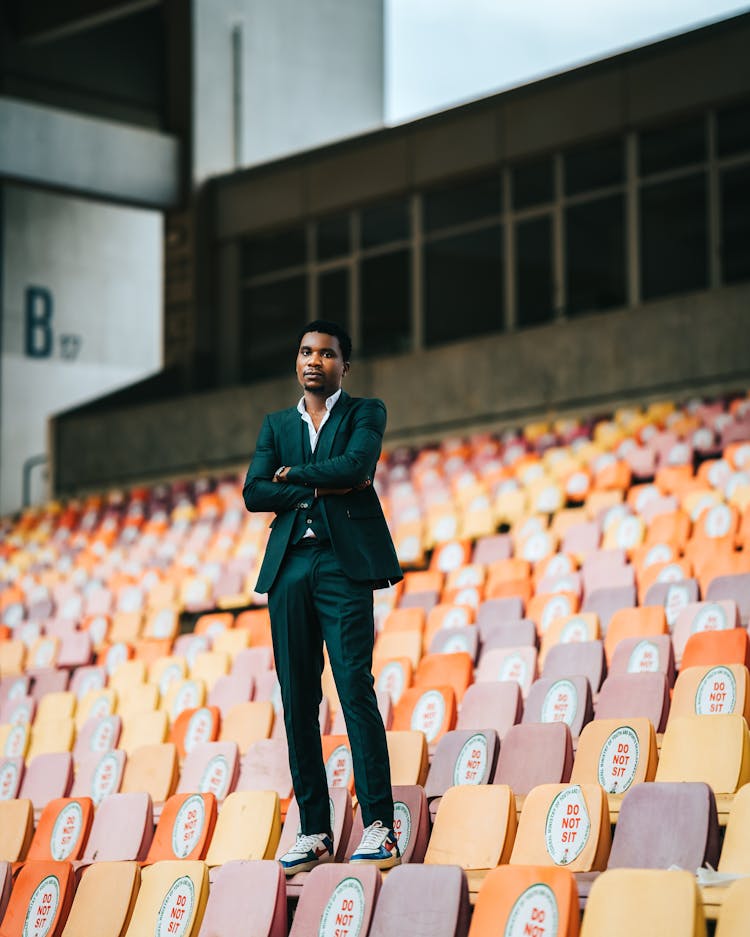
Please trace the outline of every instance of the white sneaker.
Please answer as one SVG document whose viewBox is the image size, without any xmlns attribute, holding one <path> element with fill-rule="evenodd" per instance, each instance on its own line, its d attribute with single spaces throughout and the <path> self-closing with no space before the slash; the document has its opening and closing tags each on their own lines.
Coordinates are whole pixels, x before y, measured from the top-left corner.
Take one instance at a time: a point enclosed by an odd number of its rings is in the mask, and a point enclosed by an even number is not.
<svg viewBox="0 0 750 937">
<path fill-rule="evenodd" d="M 393 830 L 385 827 L 381 821 L 377 820 L 364 829 L 360 844 L 350 858 L 350 862 L 376 865 L 379 869 L 388 869 L 401 863 L 400 852 L 397 839 Z"/>
<path fill-rule="evenodd" d="M 308 871 L 322 861 L 329 861 L 333 856 L 333 843 L 328 833 L 304 835 L 299 834 L 293 847 L 278 860 L 287 875 L 293 875 L 299 872 Z"/>
</svg>

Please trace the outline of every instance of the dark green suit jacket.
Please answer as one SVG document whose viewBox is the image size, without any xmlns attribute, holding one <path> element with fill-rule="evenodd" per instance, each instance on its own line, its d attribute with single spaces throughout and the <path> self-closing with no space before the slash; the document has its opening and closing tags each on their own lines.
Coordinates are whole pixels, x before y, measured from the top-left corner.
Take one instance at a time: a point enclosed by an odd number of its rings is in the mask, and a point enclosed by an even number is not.
<svg viewBox="0 0 750 937">
<path fill-rule="evenodd" d="M 309 432 L 296 407 L 272 413 L 265 417 L 244 485 L 243 494 L 247 510 L 276 513 L 256 587 L 257 592 L 266 592 L 272 587 L 288 545 L 297 511 L 306 511 L 312 501 L 315 488 L 350 488 L 374 477 L 386 422 L 386 408 L 379 399 L 353 398 L 343 391 L 319 435 L 314 456 L 304 449 L 302 431 Z M 383 587 L 403 577 L 378 497 L 373 487 L 362 490 L 343 495 L 324 495 L 318 500 L 329 530 L 333 550 L 342 569 L 351 579 L 370 582 L 373 588 Z M 285 482 L 273 483 L 273 474 L 281 465 L 292 466 Z"/>
</svg>

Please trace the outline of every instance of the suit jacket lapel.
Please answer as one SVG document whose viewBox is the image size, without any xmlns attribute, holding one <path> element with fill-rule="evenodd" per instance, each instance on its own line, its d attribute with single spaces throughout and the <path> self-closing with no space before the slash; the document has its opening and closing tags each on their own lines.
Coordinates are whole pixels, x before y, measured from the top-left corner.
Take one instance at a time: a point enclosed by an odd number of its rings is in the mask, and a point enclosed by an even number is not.
<svg viewBox="0 0 750 937">
<path fill-rule="evenodd" d="M 342 419 L 346 412 L 349 406 L 351 398 L 345 391 L 342 391 L 341 396 L 331 411 L 328 419 L 319 436 L 316 447 L 315 456 L 316 460 L 327 460 L 330 456 L 332 445 Z"/>
<path fill-rule="evenodd" d="M 299 465 L 307 463 L 309 460 L 303 448 L 303 443 L 302 430 L 307 431 L 307 427 L 302 420 L 299 413 L 296 408 L 290 408 L 287 412 L 288 416 L 284 426 L 285 444 L 291 447 L 291 454 L 284 459 L 291 465 Z"/>
</svg>

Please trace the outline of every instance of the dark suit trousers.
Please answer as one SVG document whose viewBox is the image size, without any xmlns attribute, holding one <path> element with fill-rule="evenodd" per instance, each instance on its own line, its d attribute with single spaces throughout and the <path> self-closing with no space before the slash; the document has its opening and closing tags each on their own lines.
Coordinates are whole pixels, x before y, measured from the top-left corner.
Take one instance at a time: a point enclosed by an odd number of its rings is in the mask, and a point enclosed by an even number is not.
<svg viewBox="0 0 750 937">
<path fill-rule="evenodd" d="M 356 791 L 365 826 L 378 819 L 388 826 L 393 826 L 393 807 L 388 756 L 384 726 L 377 705 L 371 668 L 374 636 L 372 591 L 369 584 L 353 581 L 342 572 L 330 544 L 290 545 L 268 597 L 275 659 L 282 697 L 292 779 L 300 812 L 302 832 L 309 835 L 330 830 L 329 796 L 322 754 L 318 716 L 322 695 L 323 645 L 325 641 L 351 745 Z"/>
</svg>

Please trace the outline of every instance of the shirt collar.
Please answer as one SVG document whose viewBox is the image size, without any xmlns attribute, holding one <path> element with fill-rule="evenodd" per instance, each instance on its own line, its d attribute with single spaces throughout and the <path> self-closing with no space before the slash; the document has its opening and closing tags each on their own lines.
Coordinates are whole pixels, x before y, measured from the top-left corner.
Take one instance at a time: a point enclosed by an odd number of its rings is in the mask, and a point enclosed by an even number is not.
<svg viewBox="0 0 750 937">
<path fill-rule="evenodd" d="M 339 388 L 336 392 L 327 398 L 325 402 L 326 409 L 329 413 L 341 397 L 342 388 Z M 297 409 L 301 415 L 306 413 L 305 401 L 304 394 L 300 399 L 297 405 Z"/>
</svg>

